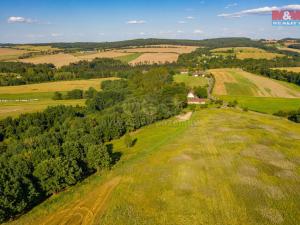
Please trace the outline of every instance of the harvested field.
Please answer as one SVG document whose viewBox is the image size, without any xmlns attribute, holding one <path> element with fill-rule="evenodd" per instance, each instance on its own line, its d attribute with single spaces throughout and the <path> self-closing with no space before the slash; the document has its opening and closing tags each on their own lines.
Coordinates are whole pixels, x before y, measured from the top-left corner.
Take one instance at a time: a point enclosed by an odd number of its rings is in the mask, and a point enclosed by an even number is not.
<svg viewBox="0 0 300 225">
<path fill-rule="evenodd" d="M 99 79 L 79 80 L 65 81 L 49 82 L 45 83 L 33 84 L 14 86 L 6 86 L 0 87 L 0 94 L 10 94 L 31 93 L 50 92 L 61 91 L 69 91 L 75 89 L 79 89 L 86 90 L 90 87 L 93 87 L 98 90 L 100 89 L 100 83 L 103 81 L 108 80 L 119 79 L 117 78 L 97 78 Z"/>
<path fill-rule="evenodd" d="M 9 48 L 1 48 L 0 46 L 0 61 L 4 61 L 13 60 L 17 59 L 17 58 L 25 53 L 28 53 L 28 51 L 24 50 L 20 50 Z"/>
<path fill-rule="evenodd" d="M 143 54 L 137 58 L 129 62 L 133 65 L 140 64 L 155 64 L 153 63 L 161 64 L 169 62 L 169 63 L 174 62 L 176 62 L 179 56 L 179 54 L 175 53 L 145 53 Z"/>
<path fill-rule="evenodd" d="M 65 65 L 69 65 L 70 63 L 74 63 L 80 61 L 78 58 L 70 54 L 60 53 L 59 54 L 47 55 L 39 56 L 31 58 L 22 59 L 18 60 L 18 61 L 26 63 L 41 64 L 45 63 L 49 63 L 53 64 L 57 67 L 60 67 Z"/>
<path fill-rule="evenodd" d="M 138 53 L 179 53 L 177 54 L 189 53 L 196 50 L 199 47 L 193 46 L 186 46 L 168 45 L 155 45 L 151 46 L 141 47 L 122 49 L 117 51 L 125 52 Z"/>
<path fill-rule="evenodd" d="M 50 46 L 45 46 L 47 45 L 43 46 L 27 45 L 18 45 L 13 47 L 16 49 L 18 49 L 30 51 L 52 51 L 61 50 L 58 48 L 54 48 Z"/>
<path fill-rule="evenodd" d="M 88 60 L 88 61 L 92 60 L 96 58 L 114 58 L 126 56 L 132 54 L 130 53 L 121 52 L 115 51 L 107 51 L 103 52 L 99 52 L 90 54 L 86 54 L 75 56 L 80 60 Z"/>
<path fill-rule="evenodd" d="M 108 51 L 104 52 L 88 53 L 79 54 L 81 53 L 72 54 L 58 53 L 60 54 L 46 55 L 17 60 L 19 61 L 29 63 L 39 64 L 44 63 L 51 63 L 55 65 L 57 67 L 68 65 L 71 63 L 75 63 L 84 60 L 90 61 L 96 58 L 113 58 L 124 57 L 132 55 L 132 53 L 128 53 L 115 51 Z"/>
<path fill-rule="evenodd" d="M 300 98 L 300 88 L 292 84 L 271 79 L 261 76 L 249 73 L 246 72 L 240 69 L 214 69 L 209 71 L 215 76 L 216 82 L 214 90 L 214 94 L 219 95 L 229 95 L 246 96 L 269 97 L 295 98 Z"/>
</svg>

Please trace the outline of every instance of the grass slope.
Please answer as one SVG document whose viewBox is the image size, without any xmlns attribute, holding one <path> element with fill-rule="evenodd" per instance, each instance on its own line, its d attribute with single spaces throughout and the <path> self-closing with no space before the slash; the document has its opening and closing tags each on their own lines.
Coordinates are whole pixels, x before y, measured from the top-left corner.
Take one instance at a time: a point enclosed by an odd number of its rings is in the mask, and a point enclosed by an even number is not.
<svg viewBox="0 0 300 225">
<path fill-rule="evenodd" d="M 54 196 L 25 215 L 10 224 L 111 224 L 115 225 L 136 224 L 226 224 L 230 225 L 239 224 L 297 224 L 299 220 L 300 208 L 300 141 L 300 127 L 292 122 L 271 116 L 235 110 L 215 109 L 207 109 L 202 111 L 195 113 L 190 121 L 175 123 L 174 119 L 158 123 L 139 130 L 133 134 L 137 141 L 136 145 L 130 149 L 126 149 L 122 139 L 113 142 L 114 149 L 123 153 L 121 160 L 112 171 L 108 172 L 101 177 L 96 174 L 82 183 L 64 192 Z"/>
</svg>

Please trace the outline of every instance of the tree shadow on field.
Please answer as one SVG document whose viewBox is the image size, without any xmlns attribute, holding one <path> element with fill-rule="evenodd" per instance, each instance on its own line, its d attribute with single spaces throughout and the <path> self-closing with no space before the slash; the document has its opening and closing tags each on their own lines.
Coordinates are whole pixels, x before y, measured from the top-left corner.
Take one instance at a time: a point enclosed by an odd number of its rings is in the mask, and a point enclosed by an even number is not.
<svg viewBox="0 0 300 225">
<path fill-rule="evenodd" d="M 113 144 L 107 144 L 106 146 L 110 155 L 112 159 L 112 165 L 116 164 L 121 158 L 122 157 L 122 153 L 117 151 L 115 153 L 113 150 Z"/>
</svg>

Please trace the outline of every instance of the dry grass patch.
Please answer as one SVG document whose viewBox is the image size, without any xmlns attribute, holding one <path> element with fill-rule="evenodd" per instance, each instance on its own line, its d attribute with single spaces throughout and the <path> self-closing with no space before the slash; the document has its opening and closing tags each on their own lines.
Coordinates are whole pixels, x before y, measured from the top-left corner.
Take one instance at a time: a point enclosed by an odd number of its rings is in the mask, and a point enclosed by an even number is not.
<svg viewBox="0 0 300 225">
<path fill-rule="evenodd" d="M 130 62 L 130 64 L 134 65 L 139 64 L 152 64 L 156 63 L 159 64 L 163 64 L 169 62 L 169 63 L 174 62 L 176 62 L 179 56 L 179 54 L 175 53 L 144 53 L 136 59 Z"/>
</svg>

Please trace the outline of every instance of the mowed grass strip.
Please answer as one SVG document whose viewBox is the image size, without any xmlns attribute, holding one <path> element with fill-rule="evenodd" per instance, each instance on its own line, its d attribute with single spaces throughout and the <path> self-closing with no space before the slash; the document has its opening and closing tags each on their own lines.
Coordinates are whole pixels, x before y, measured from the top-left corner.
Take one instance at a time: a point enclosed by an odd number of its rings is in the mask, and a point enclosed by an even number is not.
<svg viewBox="0 0 300 225">
<path fill-rule="evenodd" d="M 186 85 L 187 86 L 191 88 L 200 86 L 204 87 L 204 86 L 208 85 L 208 81 L 207 78 L 201 76 L 197 77 L 191 76 L 184 74 L 178 74 L 173 76 L 174 80 L 177 83 L 185 83 Z"/>
<path fill-rule="evenodd" d="M 80 184 L 52 197 L 25 215 L 10 224 L 59 224 L 63 223 L 94 224 L 116 225 L 133 224 L 235 224 L 287 224 L 293 225 L 298 223 L 300 211 L 300 196 L 299 192 L 300 178 L 300 127 L 292 122 L 272 116 L 236 110 L 216 109 L 207 109 L 195 113 L 189 121 L 180 123 L 173 120 L 165 121 L 146 127 L 132 134 L 138 140 L 133 148 L 127 149 L 124 145 L 123 139 L 112 142 L 115 150 L 122 153 L 121 161 L 109 172 L 100 176 L 96 174 Z M 114 184 L 117 180 L 117 185 L 106 195 L 102 194 L 109 184 Z M 94 205 L 100 198 L 104 204 L 100 211 L 95 210 Z"/>
<path fill-rule="evenodd" d="M 300 87 L 289 83 L 276 80 L 261 76 L 246 72 L 240 69 L 213 69 L 209 70 L 214 76 L 216 80 L 216 83 L 213 91 L 215 95 L 242 95 L 246 96 L 267 97 L 297 98 L 300 98 Z"/>
</svg>

